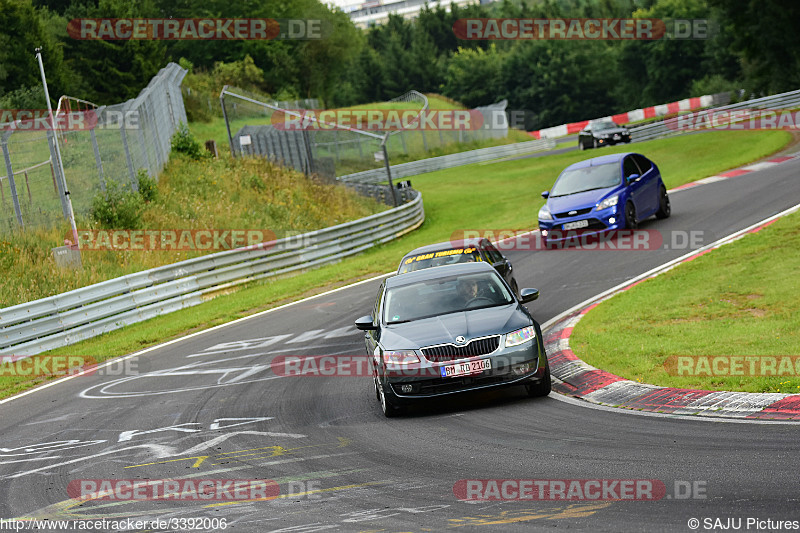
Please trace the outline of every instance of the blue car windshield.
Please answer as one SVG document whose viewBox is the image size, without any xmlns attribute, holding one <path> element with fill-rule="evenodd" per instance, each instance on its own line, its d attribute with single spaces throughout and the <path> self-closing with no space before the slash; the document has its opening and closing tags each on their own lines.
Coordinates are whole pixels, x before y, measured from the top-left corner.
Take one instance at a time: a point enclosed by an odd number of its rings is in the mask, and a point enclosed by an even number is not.
<svg viewBox="0 0 800 533">
<path fill-rule="evenodd" d="M 551 192 L 550 197 L 564 196 L 586 191 L 591 190 L 613 187 L 621 184 L 621 175 L 619 163 L 613 163 L 584 167 L 576 169 L 564 171 L 555 183 Z"/>
</svg>

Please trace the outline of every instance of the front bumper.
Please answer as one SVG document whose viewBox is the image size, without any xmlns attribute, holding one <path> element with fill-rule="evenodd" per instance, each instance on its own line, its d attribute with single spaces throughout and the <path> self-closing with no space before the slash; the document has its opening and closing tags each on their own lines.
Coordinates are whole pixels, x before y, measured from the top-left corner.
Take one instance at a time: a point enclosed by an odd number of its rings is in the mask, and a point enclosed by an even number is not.
<svg viewBox="0 0 800 533">
<path fill-rule="evenodd" d="M 537 382 L 545 377 L 546 361 L 543 348 L 540 343 L 540 339 L 536 338 L 532 341 L 515 347 L 501 349 L 491 354 L 441 363 L 432 363 L 424 366 L 425 372 L 418 372 L 425 375 L 388 375 L 384 374 L 381 381 L 385 391 L 400 399 L 419 399 L 432 398 L 481 389 L 516 385 L 528 382 Z M 492 368 L 476 374 L 454 377 L 440 377 L 439 368 L 459 362 L 473 361 L 488 358 L 492 360 Z M 526 364 L 529 370 L 520 373 L 519 368 Z"/>
<path fill-rule="evenodd" d="M 601 210 L 593 210 L 586 214 L 573 217 L 557 218 L 550 220 L 539 220 L 539 229 L 546 243 L 560 242 L 602 234 L 614 230 L 624 229 L 625 225 L 624 215 L 618 209 L 621 205 L 617 205 Z M 588 225 L 582 228 L 564 229 L 564 225 L 587 219 Z"/>
</svg>

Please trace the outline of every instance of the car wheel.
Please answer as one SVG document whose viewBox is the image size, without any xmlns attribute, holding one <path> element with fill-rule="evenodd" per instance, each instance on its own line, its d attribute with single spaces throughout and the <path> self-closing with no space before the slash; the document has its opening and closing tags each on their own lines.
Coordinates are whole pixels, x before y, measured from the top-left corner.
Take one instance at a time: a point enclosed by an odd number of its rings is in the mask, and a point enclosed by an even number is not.
<svg viewBox="0 0 800 533">
<path fill-rule="evenodd" d="M 671 213 L 671 207 L 670 200 L 667 193 L 665 186 L 661 185 L 661 190 L 659 204 L 659 209 L 656 213 L 656 217 L 659 219 L 664 219 L 669 217 Z"/>
<path fill-rule="evenodd" d="M 526 390 L 529 397 L 543 397 L 549 395 L 552 389 L 552 383 L 549 366 L 549 362 L 546 359 L 545 374 L 542 380 L 534 384 L 526 385 Z"/>
<path fill-rule="evenodd" d="M 404 408 L 398 405 L 391 399 L 388 396 L 379 382 L 377 376 L 375 379 L 375 385 L 382 411 L 385 417 L 390 418 L 396 417 L 402 415 L 404 412 Z"/>
<path fill-rule="evenodd" d="M 638 223 L 636 219 L 636 213 L 635 208 L 632 202 L 628 201 L 625 207 L 626 229 L 635 230 L 638 228 Z"/>
</svg>

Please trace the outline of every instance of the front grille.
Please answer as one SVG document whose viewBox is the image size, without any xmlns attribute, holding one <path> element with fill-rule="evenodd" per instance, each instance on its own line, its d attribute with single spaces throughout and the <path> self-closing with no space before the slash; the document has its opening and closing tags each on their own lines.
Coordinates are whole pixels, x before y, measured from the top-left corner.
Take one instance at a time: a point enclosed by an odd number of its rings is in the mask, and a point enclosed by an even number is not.
<svg viewBox="0 0 800 533">
<path fill-rule="evenodd" d="M 589 206 L 589 208 L 578 209 L 576 213 L 572 213 L 572 211 L 557 213 L 554 216 L 557 218 L 565 218 L 582 215 L 589 213 L 593 208 Z"/>
<path fill-rule="evenodd" d="M 485 355 L 493 352 L 498 348 L 500 336 L 489 337 L 471 340 L 468 344 L 460 346 L 449 344 L 427 347 L 422 349 L 423 355 L 430 361 L 436 363 L 445 362 L 477 356 Z"/>
<path fill-rule="evenodd" d="M 589 224 L 586 228 L 582 228 L 582 229 L 589 230 L 602 230 L 607 228 L 607 225 L 597 219 L 593 218 L 589 220 Z"/>
</svg>

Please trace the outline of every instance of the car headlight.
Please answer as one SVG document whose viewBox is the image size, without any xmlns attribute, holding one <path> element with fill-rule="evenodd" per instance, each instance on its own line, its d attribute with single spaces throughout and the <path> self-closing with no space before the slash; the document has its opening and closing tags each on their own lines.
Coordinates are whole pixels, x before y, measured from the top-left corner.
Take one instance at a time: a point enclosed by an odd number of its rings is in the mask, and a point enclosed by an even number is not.
<svg viewBox="0 0 800 533">
<path fill-rule="evenodd" d="M 414 350 L 397 350 L 395 351 L 384 351 L 383 358 L 384 363 L 388 365 L 406 365 L 420 362 L 419 357 Z"/>
<path fill-rule="evenodd" d="M 536 336 L 534 326 L 531 325 L 507 334 L 506 337 L 505 346 L 508 347 L 517 346 L 535 338 Z"/>
<path fill-rule="evenodd" d="M 538 214 L 538 218 L 541 220 L 553 220 L 553 218 L 549 210 L 545 204 L 540 210 Z"/>
<path fill-rule="evenodd" d="M 612 207 L 617 205 L 619 199 L 618 194 L 605 199 L 597 205 L 597 210 L 602 210 L 607 208 Z"/>
</svg>

